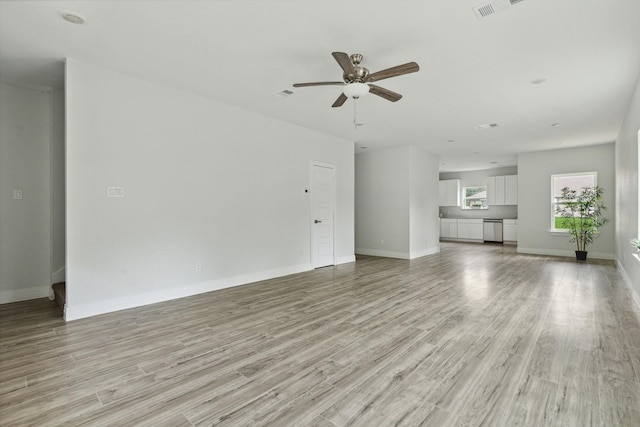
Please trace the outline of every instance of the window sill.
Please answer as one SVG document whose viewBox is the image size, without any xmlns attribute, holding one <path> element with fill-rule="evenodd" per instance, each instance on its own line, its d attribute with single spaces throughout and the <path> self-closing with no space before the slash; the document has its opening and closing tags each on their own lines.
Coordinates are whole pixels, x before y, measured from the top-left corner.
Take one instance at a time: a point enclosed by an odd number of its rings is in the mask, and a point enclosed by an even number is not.
<svg viewBox="0 0 640 427">
<path fill-rule="evenodd" d="M 549 229 L 548 231 L 550 235 L 555 236 L 560 236 L 565 237 L 568 235 L 568 231 L 564 230 L 554 229 Z"/>
</svg>

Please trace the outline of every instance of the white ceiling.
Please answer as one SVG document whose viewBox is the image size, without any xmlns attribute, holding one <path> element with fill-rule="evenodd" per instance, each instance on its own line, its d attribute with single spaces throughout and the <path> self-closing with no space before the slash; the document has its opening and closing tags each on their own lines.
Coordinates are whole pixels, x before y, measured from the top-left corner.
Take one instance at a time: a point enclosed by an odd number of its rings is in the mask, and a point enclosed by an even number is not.
<svg viewBox="0 0 640 427">
<path fill-rule="evenodd" d="M 13 83 L 59 87 L 63 85 L 63 58 L 69 57 L 337 136 L 356 141 L 356 152 L 392 146 L 417 144 L 440 156 L 441 171 L 472 170 L 515 165 L 517 153 L 611 142 L 615 140 L 640 72 L 640 0 L 526 0 L 479 21 L 471 9 L 486 2 L 482 0 L 221 0 L 204 1 L 0 1 L 0 80 Z M 405 95 L 395 104 L 373 95 L 358 100 L 357 115 L 362 127 L 354 128 L 354 100 L 349 100 L 342 108 L 330 108 L 340 92 L 338 85 L 292 89 L 293 82 L 340 81 L 342 72 L 330 52 L 363 53 L 363 64 L 372 72 L 415 60 L 422 70 L 416 73 L 384 80 L 377 84 Z M 86 18 L 86 25 L 73 25 L 60 18 L 63 11 L 74 11 Z M 498 123 L 496 129 L 474 130 L 474 125 Z M 281 99 L 273 95 L 287 88 L 296 93 Z M 543 84 L 530 84 L 534 79 L 547 79 Z"/>
</svg>

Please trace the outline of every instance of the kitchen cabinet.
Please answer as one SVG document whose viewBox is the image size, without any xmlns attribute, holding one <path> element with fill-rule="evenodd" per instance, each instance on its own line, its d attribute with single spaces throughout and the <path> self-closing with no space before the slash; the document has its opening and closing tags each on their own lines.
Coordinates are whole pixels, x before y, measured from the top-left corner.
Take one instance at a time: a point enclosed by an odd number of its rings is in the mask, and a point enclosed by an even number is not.
<svg viewBox="0 0 640 427">
<path fill-rule="evenodd" d="M 460 239 L 477 240 L 483 240 L 483 219 L 458 219 L 457 222 L 458 236 L 456 236 Z"/>
<path fill-rule="evenodd" d="M 445 180 L 439 181 L 439 206 L 460 206 L 460 179 L 455 179 L 453 180 Z"/>
<path fill-rule="evenodd" d="M 517 205 L 518 201 L 518 175 L 510 175 L 505 177 L 505 205 Z"/>
<path fill-rule="evenodd" d="M 506 242 L 517 242 L 517 220 L 513 219 L 503 219 L 503 240 Z"/>
<path fill-rule="evenodd" d="M 517 205 L 517 175 L 512 175 L 508 176 L 493 176 L 487 178 L 487 202 L 488 206 L 511 205 Z"/>
<path fill-rule="evenodd" d="M 441 218 L 440 221 L 440 237 L 443 238 L 454 238 L 454 239 L 458 237 L 457 226 L 457 219 Z"/>
</svg>

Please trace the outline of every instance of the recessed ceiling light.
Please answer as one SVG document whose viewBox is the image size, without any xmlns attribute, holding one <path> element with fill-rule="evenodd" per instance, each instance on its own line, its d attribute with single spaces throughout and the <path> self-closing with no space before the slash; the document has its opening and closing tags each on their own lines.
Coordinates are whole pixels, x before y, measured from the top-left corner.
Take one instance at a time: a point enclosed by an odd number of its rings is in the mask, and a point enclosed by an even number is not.
<svg viewBox="0 0 640 427">
<path fill-rule="evenodd" d="M 545 78 L 537 78 L 539 79 L 534 79 L 529 82 L 530 84 L 537 85 L 541 84 L 547 81 L 547 79 Z"/>
<path fill-rule="evenodd" d="M 560 144 L 563 145 L 567 144 L 567 141 L 560 141 Z"/>
<path fill-rule="evenodd" d="M 449 143 L 453 143 L 456 141 L 454 139 L 450 139 L 446 141 Z"/>
<path fill-rule="evenodd" d="M 560 123 L 555 123 L 551 124 L 552 127 L 556 127 L 560 126 Z"/>
<path fill-rule="evenodd" d="M 441 163 L 442 166 L 446 166 L 446 163 Z"/>
<path fill-rule="evenodd" d="M 62 15 L 63 19 L 71 23 L 81 25 L 85 23 L 87 21 L 82 16 L 74 12 L 68 11 L 70 12 L 63 12 Z"/>
<path fill-rule="evenodd" d="M 498 162 L 496 161 L 491 161 L 490 164 L 498 164 Z"/>
<path fill-rule="evenodd" d="M 474 155 L 479 155 L 479 152 L 473 152 Z"/>
<path fill-rule="evenodd" d="M 368 147 L 366 146 L 362 146 L 359 148 L 364 149 L 368 149 Z"/>
</svg>

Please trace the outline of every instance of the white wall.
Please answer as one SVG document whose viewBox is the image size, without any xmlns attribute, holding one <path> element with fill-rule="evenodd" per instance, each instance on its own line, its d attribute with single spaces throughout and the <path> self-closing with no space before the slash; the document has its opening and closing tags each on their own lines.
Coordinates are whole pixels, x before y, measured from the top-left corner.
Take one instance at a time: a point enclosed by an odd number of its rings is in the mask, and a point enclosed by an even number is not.
<svg viewBox="0 0 640 427">
<path fill-rule="evenodd" d="M 519 154 L 518 162 L 518 252 L 549 255 L 574 256 L 575 244 L 570 243 L 567 234 L 550 233 L 551 221 L 551 175 L 569 173 L 597 171 L 597 185 L 604 188 L 603 200 L 608 209 L 605 215 L 611 222 L 602 228 L 600 235 L 587 248 L 590 258 L 614 259 L 615 203 L 614 156 L 614 143 L 593 146 Z"/>
<path fill-rule="evenodd" d="M 26 88 L 0 83 L 0 304 L 49 296 L 51 255 L 50 190 L 51 100 L 50 91 Z M 13 192 L 16 188 L 23 191 L 23 200 L 13 200 Z"/>
<path fill-rule="evenodd" d="M 439 165 L 438 158 L 420 147 L 410 147 L 410 234 L 410 259 L 438 252 L 440 247 L 439 240 L 439 221 L 438 217 L 439 201 L 438 169 Z"/>
<path fill-rule="evenodd" d="M 634 291 L 636 300 L 640 306 L 640 262 L 632 256 L 635 251 L 628 241 L 634 238 L 638 238 L 638 178 L 638 132 L 640 128 L 640 79 L 628 111 L 617 139 L 615 151 L 616 179 L 616 257 L 620 271 Z"/>
<path fill-rule="evenodd" d="M 68 320 L 213 290 L 310 269 L 310 226 L 309 203 L 303 189 L 309 188 L 310 161 L 315 160 L 337 165 L 336 259 L 340 262 L 354 261 L 354 146 L 351 142 L 230 107 L 209 100 L 68 59 L 66 68 L 67 194 L 67 300 L 66 316 Z M 125 198 L 106 198 L 108 186 L 125 187 Z M 196 263 L 201 263 L 202 272 L 195 271 Z"/>
<path fill-rule="evenodd" d="M 410 173 L 409 169 L 410 155 L 409 146 L 361 153 L 355 156 L 355 177 L 356 189 L 355 193 L 356 233 L 356 253 L 368 255 L 409 258 L 410 196 Z"/>
<path fill-rule="evenodd" d="M 356 253 L 370 255 L 409 259 L 439 251 L 438 194 L 438 159 L 420 147 L 401 147 L 360 153 L 356 157 Z"/>
</svg>

